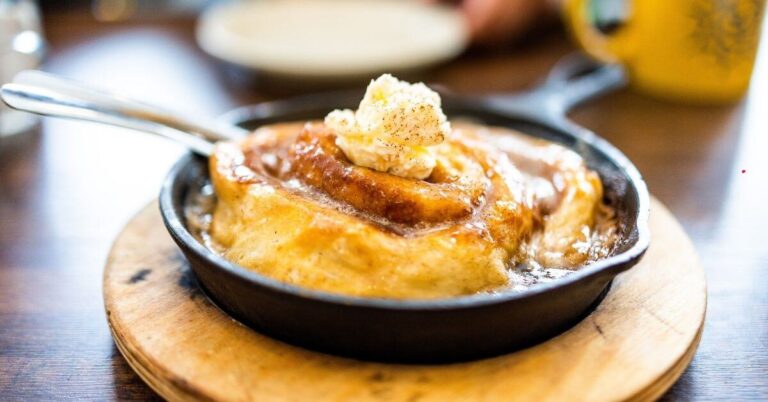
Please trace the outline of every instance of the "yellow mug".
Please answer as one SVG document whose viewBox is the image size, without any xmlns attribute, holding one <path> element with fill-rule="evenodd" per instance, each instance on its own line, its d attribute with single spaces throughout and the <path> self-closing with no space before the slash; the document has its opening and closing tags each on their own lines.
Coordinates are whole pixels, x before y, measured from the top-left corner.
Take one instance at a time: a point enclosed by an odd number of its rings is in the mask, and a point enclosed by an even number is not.
<svg viewBox="0 0 768 402">
<path fill-rule="evenodd" d="M 629 73 L 631 86 L 642 92 L 668 99 L 697 103 L 721 103 L 735 101 L 744 94 L 749 84 L 759 40 L 765 0 L 565 0 L 565 18 L 572 34 L 586 51 L 602 61 L 623 63 Z"/>
</svg>

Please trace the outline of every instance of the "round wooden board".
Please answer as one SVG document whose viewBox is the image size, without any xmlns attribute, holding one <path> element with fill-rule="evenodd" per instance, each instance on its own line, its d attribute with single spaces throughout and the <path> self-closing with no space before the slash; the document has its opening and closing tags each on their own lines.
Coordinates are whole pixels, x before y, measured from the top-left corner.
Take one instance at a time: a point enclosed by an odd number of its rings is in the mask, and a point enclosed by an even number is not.
<svg viewBox="0 0 768 402">
<path fill-rule="evenodd" d="M 649 400 L 657 398 L 674 383 L 688 365 L 698 345 L 706 309 L 706 282 L 693 246 L 673 216 L 655 199 L 651 211 L 652 245 L 640 264 L 616 279 L 608 295 L 592 314 L 568 331 L 548 341 L 522 351 L 490 359 L 447 365 L 396 365 L 359 361 L 312 352 L 260 335 L 230 318 L 211 303 L 198 289 L 185 260 L 164 229 L 156 202 L 147 206 L 129 222 L 115 242 L 104 272 L 104 299 L 109 323 L 117 346 L 131 366 L 160 395 L 170 400 L 346 401 L 508 401 L 521 400 L 580 401 Z"/>
</svg>

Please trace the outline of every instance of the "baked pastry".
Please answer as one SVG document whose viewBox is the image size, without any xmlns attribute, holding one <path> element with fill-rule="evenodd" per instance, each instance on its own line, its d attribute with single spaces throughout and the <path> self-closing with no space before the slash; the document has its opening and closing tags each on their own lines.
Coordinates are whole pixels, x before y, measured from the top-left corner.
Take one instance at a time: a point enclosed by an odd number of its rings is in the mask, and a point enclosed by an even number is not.
<svg viewBox="0 0 768 402">
<path fill-rule="evenodd" d="M 358 110 L 333 111 L 324 121 L 294 122 L 262 127 L 241 141 L 219 143 L 210 161 L 210 173 L 217 200 L 209 223 L 203 229 L 210 245 L 231 261 L 274 279 L 306 288 L 354 296 L 393 298 L 440 298 L 525 287 L 535 281 L 555 278 L 609 254 L 615 239 L 615 222 L 610 208 L 604 205 L 601 181 L 578 154 L 562 146 L 505 129 L 464 122 L 449 123 L 440 108 L 440 97 L 422 84 L 411 85 L 386 75 L 372 82 Z"/>
</svg>

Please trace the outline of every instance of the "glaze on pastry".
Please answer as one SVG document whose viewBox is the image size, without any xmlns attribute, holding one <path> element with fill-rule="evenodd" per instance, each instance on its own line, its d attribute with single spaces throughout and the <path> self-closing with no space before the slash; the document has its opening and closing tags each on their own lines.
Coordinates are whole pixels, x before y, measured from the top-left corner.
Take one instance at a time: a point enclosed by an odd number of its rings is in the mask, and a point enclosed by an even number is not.
<svg viewBox="0 0 768 402">
<path fill-rule="evenodd" d="M 354 296 L 393 298 L 439 298 L 523 288 L 535 280 L 560 276 L 611 253 L 616 229 L 611 209 L 604 205 L 601 180 L 576 153 L 556 144 L 534 139 L 508 129 L 455 121 L 451 128 L 440 109 L 439 96 L 425 87 L 413 88 L 391 77 L 383 77 L 373 83 L 357 111 L 334 111 L 324 122 L 286 123 L 262 127 L 242 141 L 219 143 L 210 161 L 210 173 L 217 200 L 209 223 L 203 228 L 209 244 L 233 262 L 280 281 L 307 288 Z"/>
</svg>

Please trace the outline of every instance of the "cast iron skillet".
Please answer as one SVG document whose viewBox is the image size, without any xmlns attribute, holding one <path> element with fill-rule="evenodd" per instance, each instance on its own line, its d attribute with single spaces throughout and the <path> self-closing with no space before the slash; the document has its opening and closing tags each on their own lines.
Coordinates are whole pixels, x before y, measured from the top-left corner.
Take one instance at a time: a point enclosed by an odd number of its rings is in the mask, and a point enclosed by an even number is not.
<svg viewBox="0 0 768 402">
<path fill-rule="evenodd" d="M 603 180 L 607 200 L 619 211 L 622 239 L 615 254 L 556 281 L 537 285 L 525 291 L 489 295 L 483 294 L 436 300 L 393 300 L 342 296 L 285 284 L 233 264 L 204 247 L 188 231 L 183 212 L 183 204 L 188 191 L 208 179 L 206 159 L 190 154 L 178 161 L 168 175 L 160 194 L 161 213 L 168 230 L 189 261 L 201 287 L 219 307 L 241 322 L 262 333 L 293 344 L 324 352 L 357 358 L 391 362 L 428 363 L 459 361 L 497 355 L 545 340 L 567 329 L 586 315 L 607 290 L 612 279 L 638 262 L 649 245 L 648 219 L 649 197 L 645 183 L 636 169 L 621 152 L 591 132 L 567 120 L 564 113 L 577 103 L 624 84 L 624 74 L 618 66 L 595 66 L 580 56 L 571 56 L 558 64 L 544 83 L 534 90 L 520 95 L 472 98 L 443 95 L 443 106 L 449 118 L 468 117 L 492 125 L 504 126 L 565 145 L 581 154 Z M 357 90 L 353 93 L 335 93 L 244 107 L 226 114 L 223 119 L 249 129 L 275 122 L 321 118 L 334 108 L 355 107 L 363 93 Z"/>
</svg>

